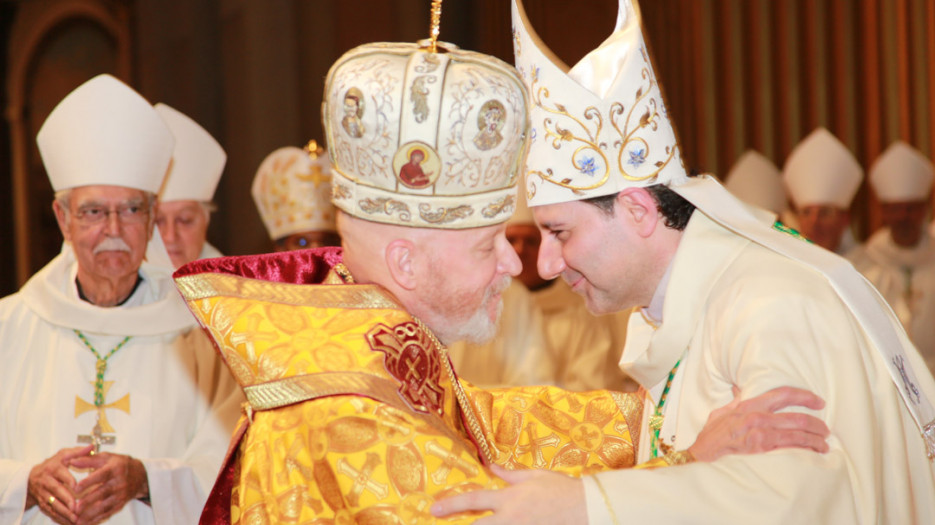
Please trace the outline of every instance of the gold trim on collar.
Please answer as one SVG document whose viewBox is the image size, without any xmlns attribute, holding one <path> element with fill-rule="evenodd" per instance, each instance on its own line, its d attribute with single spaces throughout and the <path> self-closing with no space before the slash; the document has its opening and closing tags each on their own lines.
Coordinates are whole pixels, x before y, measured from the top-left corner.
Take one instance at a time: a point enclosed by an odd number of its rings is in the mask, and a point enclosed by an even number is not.
<svg viewBox="0 0 935 525">
<path fill-rule="evenodd" d="M 389 309 L 398 309 L 402 308 L 378 285 L 337 285 L 317 284 L 313 285 L 273 282 L 233 275 L 212 273 L 202 273 L 176 278 L 175 282 L 184 299 L 190 301 L 218 296 L 230 296 L 267 302 L 324 308 Z"/>
</svg>

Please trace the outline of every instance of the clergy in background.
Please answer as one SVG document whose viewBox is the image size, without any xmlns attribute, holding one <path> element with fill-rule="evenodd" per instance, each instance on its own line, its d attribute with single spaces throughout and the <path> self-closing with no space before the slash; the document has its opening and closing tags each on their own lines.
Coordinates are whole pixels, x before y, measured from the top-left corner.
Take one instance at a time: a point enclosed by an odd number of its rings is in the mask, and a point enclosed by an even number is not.
<svg viewBox="0 0 935 525">
<path fill-rule="evenodd" d="M 783 178 L 794 206 L 793 219 L 783 221 L 800 232 L 811 241 L 828 250 L 840 254 L 846 253 L 856 245 L 850 227 L 850 207 L 863 179 L 863 170 L 850 150 L 826 128 L 817 128 L 796 146 L 788 157 L 783 169 Z"/>
<path fill-rule="evenodd" d="M 276 149 L 261 162 L 253 181 L 251 191 L 254 201 L 276 251 L 286 251 L 327 246 L 340 246 L 341 240 L 336 230 L 334 207 L 331 202 L 331 174 L 328 154 L 316 140 L 310 140 L 304 148 L 289 146 Z"/>
<path fill-rule="evenodd" d="M 935 372 L 935 245 L 927 228 L 933 177 L 933 163 L 920 152 L 904 142 L 897 141 L 881 154 L 871 167 L 869 179 L 874 192 L 878 199 L 884 227 L 872 235 L 865 244 L 852 251 L 848 256 L 854 265 L 884 296 L 906 329 L 913 342 L 926 360 L 930 370 Z"/>
<path fill-rule="evenodd" d="M 760 153 L 754 150 L 747 150 L 738 159 L 728 173 L 724 185 L 734 196 L 747 203 L 769 211 L 775 216 L 781 217 L 787 214 L 787 198 L 780 171 L 772 161 Z"/>
<path fill-rule="evenodd" d="M 55 193 L 53 209 L 65 241 L 62 252 L 14 294 L 0 301 L 0 433 L 0 522 L 37 524 L 74 522 L 126 524 L 195 523 L 222 460 L 242 396 L 174 288 L 167 269 L 143 261 L 147 243 L 153 233 L 155 198 L 172 156 L 174 138 L 152 106 L 133 90 L 110 75 L 100 75 L 79 86 L 52 111 L 37 135 L 38 147 Z"/>
<path fill-rule="evenodd" d="M 218 257 L 222 255 L 216 248 L 206 241 L 211 212 L 216 208 L 212 199 L 225 166 L 227 157 L 225 151 L 215 139 L 196 122 L 184 114 L 163 103 L 156 103 L 155 109 L 173 134 L 175 141 L 172 161 L 159 195 L 156 217 L 156 223 L 174 269 L 197 259 Z"/>
</svg>

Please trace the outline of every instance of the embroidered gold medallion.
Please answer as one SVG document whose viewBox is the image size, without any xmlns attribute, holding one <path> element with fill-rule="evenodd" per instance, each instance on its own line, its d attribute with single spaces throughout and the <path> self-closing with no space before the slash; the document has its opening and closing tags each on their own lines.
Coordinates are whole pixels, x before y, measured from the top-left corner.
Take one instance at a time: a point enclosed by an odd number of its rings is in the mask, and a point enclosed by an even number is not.
<svg viewBox="0 0 935 525">
<path fill-rule="evenodd" d="M 366 334 L 367 340 L 373 350 L 385 353 L 384 365 L 387 371 L 401 382 L 399 390 L 400 397 L 413 409 L 421 413 L 434 412 L 441 415 L 443 411 L 444 392 L 440 385 L 441 365 L 438 355 L 432 351 L 428 336 L 413 322 L 404 322 L 392 328 L 379 323 Z"/>
</svg>

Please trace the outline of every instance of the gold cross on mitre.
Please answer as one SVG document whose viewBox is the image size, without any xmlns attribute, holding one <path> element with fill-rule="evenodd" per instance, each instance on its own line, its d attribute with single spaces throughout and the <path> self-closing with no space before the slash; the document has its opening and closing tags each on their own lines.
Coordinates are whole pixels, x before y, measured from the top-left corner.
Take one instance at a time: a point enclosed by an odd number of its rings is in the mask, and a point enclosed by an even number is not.
<svg viewBox="0 0 935 525">
<path fill-rule="evenodd" d="M 118 409 L 130 414 L 130 406 L 129 393 L 116 401 L 99 407 L 76 396 L 75 407 L 75 417 L 92 410 L 97 410 L 97 420 L 90 435 L 78 435 L 78 443 L 89 443 L 94 445 L 94 451 L 99 453 L 100 445 L 105 444 L 115 444 L 114 428 L 109 423 L 106 416 L 106 409 Z M 114 381 L 105 381 L 103 385 L 103 393 L 105 398 Z M 90 383 L 94 386 L 94 381 Z M 107 433 L 112 435 L 105 435 Z"/>
</svg>

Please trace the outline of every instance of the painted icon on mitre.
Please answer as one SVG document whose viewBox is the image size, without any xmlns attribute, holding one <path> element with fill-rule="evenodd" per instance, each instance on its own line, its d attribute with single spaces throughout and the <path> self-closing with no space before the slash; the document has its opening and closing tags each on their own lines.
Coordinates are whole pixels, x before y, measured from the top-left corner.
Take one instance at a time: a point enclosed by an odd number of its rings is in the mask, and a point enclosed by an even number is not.
<svg viewBox="0 0 935 525">
<path fill-rule="evenodd" d="M 473 139 L 474 144 L 478 149 L 486 151 L 499 145 L 503 138 L 500 132 L 503 127 L 506 114 L 505 106 L 499 101 L 495 99 L 491 99 L 483 104 L 478 114 L 477 121 L 478 132 Z"/>
<path fill-rule="evenodd" d="M 356 87 L 351 87 L 346 93 L 343 100 L 344 116 L 341 122 L 342 127 L 348 135 L 354 138 L 359 138 L 363 136 L 365 129 L 361 119 L 364 112 L 364 99 L 362 91 Z"/>
<path fill-rule="evenodd" d="M 394 156 L 393 162 L 394 170 L 399 181 L 407 187 L 414 189 L 420 189 L 433 185 L 440 171 L 441 163 L 437 153 L 426 144 L 417 142 L 410 142 L 399 148 Z"/>
</svg>

